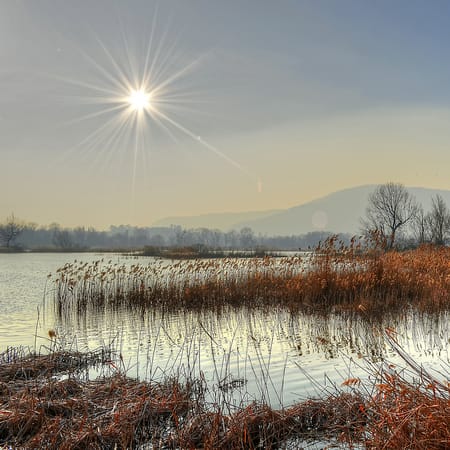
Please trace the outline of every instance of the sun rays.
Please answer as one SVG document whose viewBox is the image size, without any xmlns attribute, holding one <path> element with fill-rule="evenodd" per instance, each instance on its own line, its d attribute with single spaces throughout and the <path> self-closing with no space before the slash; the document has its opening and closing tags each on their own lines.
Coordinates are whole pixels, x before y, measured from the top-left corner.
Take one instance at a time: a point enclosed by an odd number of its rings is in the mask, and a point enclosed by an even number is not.
<svg viewBox="0 0 450 450">
<path fill-rule="evenodd" d="M 129 193 L 129 220 L 133 223 L 137 210 L 137 202 L 143 199 L 142 192 L 157 195 L 155 180 L 168 170 L 172 170 L 171 164 L 179 164 L 180 158 L 174 153 L 179 151 L 198 161 L 199 168 L 205 160 L 209 164 L 217 164 L 217 170 L 227 170 L 242 177 L 251 189 L 256 185 L 256 192 L 261 192 L 258 176 L 232 157 L 228 151 L 224 151 L 204 137 L 209 130 L 202 126 L 201 117 L 207 112 L 202 108 L 207 107 L 210 84 L 203 86 L 202 69 L 207 66 L 210 55 L 205 53 L 195 55 L 179 48 L 179 41 L 172 39 L 167 28 L 162 30 L 155 17 L 148 36 L 119 32 L 106 42 L 95 34 L 90 41 L 93 45 L 73 47 L 73 53 L 80 67 L 77 77 L 72 74 L 55 76 L 67 94 L 67 107 L 72 110 L 72 118 L 65 122 L 65 127 L 74 136 L 83 136 L 66 147 L 54 163 L 58 167 L 64 167 L 76 160 L 76 165 L 83 164 L 86 170 L 102 176 L 119 176 Z M 208 155 L 214 155 L 216 162 L 212 159 Z"/>
<path fill-rule="evenodd" d="M 133 156 L 133 177 L 137 176 L 137 166 L 144 170 L 152 163 L 157 165 L 156 161 L 151 160 L 152 149 L 157 140 L 168 139 L 177 144 L 183 139 L 191 140 L 194 145 L 214 154 L 229 165 L 247 175 L 254 176 L 240 164 L 218 148 L 199 136 L 199 130 L 191 130 L 187 124 L 197 111 L 194 105 L 200 102 L 200 98 L 186 87 L 192 79 L 193 73 L 205 59 L 205 54 L 191 59 L 176 52 L 176 41 L 168 42 L 168 31 L 163 32 L 160 39 L 156 39 L 156 18 L 146 45 L 131 45 L 129 38 L 123 32 L 121 45 L 115 46 L 107 45 L 96 36 L 97 49 L 90 49 L 89 53 L 80 48 L 78 50 L 93 76 L 88 79 L 74 79 L 70 77 L 60 77 L 59 79 L 75 88 L 77 93 L 71 100 L 79 104 L 78 111 L 82 111 L 69 124 L 85 123 L 84 129 L 90 129 L 80 141 L 70 148 L 68 152 L 78 158 L 82 155 L 92 164 L 106 164 L 115 160 L 117 154 Z"/>
</svg>

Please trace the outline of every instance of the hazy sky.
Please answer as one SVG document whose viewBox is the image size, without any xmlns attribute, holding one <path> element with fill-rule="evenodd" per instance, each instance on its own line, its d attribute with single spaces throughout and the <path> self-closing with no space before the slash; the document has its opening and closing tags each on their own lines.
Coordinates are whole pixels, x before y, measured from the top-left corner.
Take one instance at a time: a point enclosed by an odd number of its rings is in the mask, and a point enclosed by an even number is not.
<svg viewBox="0 0 450 450">
<path fill-rule="evenodd" d="M 0 221 L 13 211 L 20 218 L 42 224 L 57 222 L 65 226 L 86 225 L 104 228 L 111 224 L 147 225 L 165 216 L 291 207 L 348 186 L 396 181 L 415 186 L 450 189 L 450 2 L 446 1 L 247 0 L 109 1 L 88 0 L 60 1 L 0 1 Z M 142 111 L 134 110 L 127 99 L 133 89 L 152 95 Z"/>
</svg>

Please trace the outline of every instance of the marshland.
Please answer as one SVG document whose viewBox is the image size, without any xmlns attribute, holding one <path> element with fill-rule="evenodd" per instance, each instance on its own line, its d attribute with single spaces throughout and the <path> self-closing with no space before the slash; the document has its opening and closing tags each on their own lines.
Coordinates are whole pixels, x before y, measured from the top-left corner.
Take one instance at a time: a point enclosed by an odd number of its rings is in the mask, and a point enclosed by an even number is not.
<svg viewBox="0 0 450 450">
<path fill-rule="evenodd" d="M 2 354 L 0 439 L 3 444 L 29 448 L 142 448 L 302 448 L 320 448 L 325 445 L 355 448 L 447 448 L 449 443 L 449 342 L 450 248 L 427 245 L 408 251 L 385 251 L 375 242 L 365 246 L 355 239 L 347 244 L 332 236 L 314 252 L 281 257 L 226 258 L 176 260 L 118 255 L 5 254 L 1 268 L 22 271 L 14 292 L 2 291 L 2 297 L 17 296 L 17 303 L 5 303 L 2 329 L 11 329 L 15 336 L 13 349 L 10 335 L 1 335 Z"/>
<path fill-rule="evenodd" d="M 188 450 L 325 449 L 450 449 L 450 184 L 450 63 L 442 56 L 450 40 L 449 2 L 375 1 L 277 1 L 89 0 L 71 1 L 2 1 L 0 24 L 0 449 Z"/>
</svg>

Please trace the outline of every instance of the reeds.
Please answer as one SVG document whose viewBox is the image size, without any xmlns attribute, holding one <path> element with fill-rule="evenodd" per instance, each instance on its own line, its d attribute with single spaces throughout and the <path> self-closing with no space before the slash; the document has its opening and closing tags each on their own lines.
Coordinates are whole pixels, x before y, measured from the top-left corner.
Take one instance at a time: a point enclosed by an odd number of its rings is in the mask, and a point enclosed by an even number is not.
<svg viewBox="0 0 450 450">
<path fill-rule="evenodd" d="M 436 382 L 431 382 L 421 379 L 414 384 L 408 381 L 399 374 L 384 373 L 381 382 L 376 386 L 376 395 L 365 405 L 371 416 L 367 431 L 366 448 L 371 449 L 414 449 L 419 450 L 446 449 L 450 448 L 450 395 L 449 387 L 444 387 Z"/>
<path fill-rule="evenodd" d="M 54 350 L 49 353 L 43 354 L 37 354 L 22 347 L 10 347 L 0 354 L 0 381 L 7 382 L 17 380 L 25 380 L 34 379 L 38 377 L 46 377 L 64 373 L 75 373 L 90 367 L 100 366 L 111 360 L 112 353 L 109 349 L 103 348 L 95 351 L 85 352 L 58 350 Z"/>
<path fill-rule="evenodd" d="M 379 376 L 375 378 L 375 394 L 370 396 L 366 406 L 370 414 L 370 426 L 367 431 L 366 447 L 370 449 L 410 449 L 431 450 L 446 449 L 450 448 L 450 399 L 449 366 L 442 365 L 444 372 L 438 373 L 439 379 L 411 358 L 398 343 L 395 331 L 390 329 L 386 329 L 386 340 L 407 365 L 400 372 L 395 365 L 389 365 L 381 370 Z"/>
<path fill-rule="evenodd" d="M 59 314 L 69 311 L 85 311 L 89 308 L 151 308 L 158 307 L 169 310 L 194 310 L 205 309 L 220 311 L 224 306 L 257 308 L 262 307 L 282 307 L 294 311 L 321 313 L 355 311 L 364 316 L 371 316 L 388 311 L 402 311 L 411 306 L 430 311 L 448 310 L 450 305 L 450 248 L 425 246 L 415 250 L 400 252 L 384 252 L 371 248 L 365 249 L 354 241 L 347 246 L 330 237 L 315 253 L 307 257 L 236 259 L 180 261 L 175 263 L 154 259 L 150 264 L 125 266 L 106 264 L 100 261 L 90 264 L 68 264 L 58 271 L 56 279 L 56 306 Z"/>
<path fill-rule="evenodd" d="M 388 367 L 372 376 L 373 384 L 360 389 L 360 379 L 350 378 L 343 383 L 345 391 L 337 391 L 322 398 L 308 399 L 285 408 L 274 409 L 259 400 L 230 409 L 226 403 L 207 403 L 206 384 L 200 380 L 188 380 L 182 383 L 174 376 L 159 382 L 150 381 L 142 382 L 129 378 L 119 371 L 93 381 L 83 380 L 73 374 L 67 378 L 56 376 L 59 370 L 34 372 L 27 369 L 37 359 L 42 366 L 45 360 L 36 355 L 24 354 L 10 362 L 3 353 L 0 376 L 0 446 L 29 449 L 129 449 L 142 448 L 165 449 L 266 449 L 299 448 L 309 441 L 336 442 L 372 449 L 448 449 L 450 442 L 450 398 L 448 386 L 425 373 L 416 371 L 418 379 L 412 380 Z M 16 378 L 17 366 L 22 366 L 22 372 L 34 375 L 26 378 Z"/>
<path fill-rule="evenodd" d="M 0 418 L 0 444 L 12 445 L 16 447 L 35 449 L 89 449 L 136 448 L 141 443 L 146 443 L 158 438 L 166 429 L 168 420 L 172 421 L 186 413 L 190 400 L 186 387 L 179 384 L 175 381 L 156 384 L 138 382 L 118 374 L 111 377 L 94 381 L 84 381 L 74 378 L 63 380 L 48 379 L 31 382 L 21 385 L 2 384 Z"/>
<path fill-rule="evenodd" d="M 228 404 L 207 403 L 206 386 L 201 380 L 180 382 L 177 378 L 169 377 L 159 382 L 148 381 L 142 382 L 129 378 L 120 372 L 92 381 L 82 381 L 78 376 L 55 377 L 57 371 L 33 372 L 28 368 L 37 364 L 44 367 L 46 361 L 53 368 L 50 358 L 57 359 L 55 354 L 50 354 L 46 360 L 36 355 L 25 355 L 9 363 L 5 357 L 0 375 L 0 445 L 31 449 L 114 449 L 131 449 L 149 445 L 153 448 L 206 449 L 253 449 L 260 448 L 275 449 L 294 439 L 316 438 L 319 434 L 338 438 L 343 431 L 353 436 L 364 423 L 361 406 L 363 400 L 359 395 L 341 394 L 321 400 L 309 400 L 286 409 L 276 410 L 263 403 L 255 402 L 230 411 Z M 31 377 L 18 379 L 16 375 L 18 366 Z"/>
</svg>

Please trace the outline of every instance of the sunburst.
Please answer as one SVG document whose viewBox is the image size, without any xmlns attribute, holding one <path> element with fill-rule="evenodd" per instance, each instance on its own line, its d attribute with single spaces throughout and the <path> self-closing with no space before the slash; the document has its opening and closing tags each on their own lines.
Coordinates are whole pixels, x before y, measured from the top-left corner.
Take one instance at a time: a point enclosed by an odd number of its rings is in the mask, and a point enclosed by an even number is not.
<svg viewBox="0 0 450 450">
<path fill-rule="evenodd" d="M 95 150 L 103 155 L 104 148 L 111 149 L 114 142 L 114 147 L 124 150 L 129 149 L 129 138 L 149 134 L 152 127 L 157 126 L 169 137 L 174 138 L 177 133 L 187 136 L 241 170 L 245 171 L 240 164 L 228 157 L 212 144 L 199 137 L 199 133 L 190 129 L 175 118 L 194 111 L 192 106 L 197 100 L 188 92 L 182 90 L 182 82 L 199 64 L 203 56 L 187 62 L 180 68 L 174 53 L 173 46 L 168 46 L 163 52 L 162 45 L 155 47 L 152 34 L 144 56 L 132 55 L 129 44 L 124 45 L 127 54 L 125 58 L 120 58 L 112 53 L 104 43 L 96 39 L 106 58 L 106 63 L 101 63 L 99 58 L 94 58 L 82 50 L 78 50 L 95 71 L 100 82 L 78 80 L 68 77 L 59 77 L 64 82 L 69 83 L 81 89 L 84 93 L 78 93 L 75 100 L 83 105 L 83 109 L 92 109 L 71 121 L 69 124 L 96 119 L 94 128 L 72 149 L 87 151 Z M 141 61 L 137 64 L 128 64 L 129 61 Z M 140 153 L 149 150 L 140 146 Z M 99 125 L 98 118 L 103 118 L 103 122 Z"/>
<path fill-rule="evenodd" d="M 253 179 L 258 178 L 239 163 L 215 146 L 199 136 L 199 132 L 191 129 L 179 121 L 183 114 L 192 113 L 191 105 L 196 101 L 195 97 L 183 89 L 185 78 L 190 76 L 204 59 L 205 55 L 189 60 L 185 60 L 175 53 L 175 43 L 167 45 L 162 38 L 157 44 L 155 37 L 156 19 L 143 54 L 134 53 L 128 39 L 122 34 L 122 47 L 124 51 L 120 58 L 117 50 L 121 46 L 114 46 L 114 53 L 97 37 L 97 43 L 103 57 L 94 57 L 80 49 L 78 50 L 95 74 L 95 82 L 65 77 L 60 77 L 64 81 L 78 87 L 77 100 L 90 110 L 71 122 L 91 121 L 93 126 L 83 139 L 68 150 L 78 158 L 81 154 L 85 155 L 90 165 L 98 163 L 103 165 L 114 160 L 116 150 L 132 160 L 133 169 L 132 178 L 132 194 L 133 198 L 138 170 L 145 169 L 151 161 L 151 151 L 157 128 L 172 141 L 178 142 L 178 136 L 191 138 L 199 146 L 213 153 L 228 164 Z M 136 48 L 143 48 L 137 44 Z"/>
</svg>

